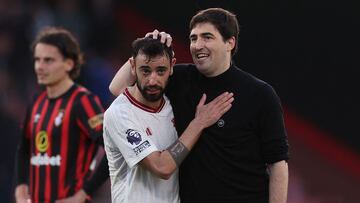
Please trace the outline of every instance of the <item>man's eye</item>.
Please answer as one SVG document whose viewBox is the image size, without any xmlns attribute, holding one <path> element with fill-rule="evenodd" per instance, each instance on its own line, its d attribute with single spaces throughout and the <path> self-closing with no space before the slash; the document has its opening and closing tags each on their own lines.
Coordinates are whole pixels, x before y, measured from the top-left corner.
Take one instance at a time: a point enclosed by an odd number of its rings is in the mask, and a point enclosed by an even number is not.
<svg viewBox="0 0 360 203">
<path fill-rule="evenodd" d="M 52 59 L 45 59 L 45 61 L 44 59 L 45 63 L 50 63 L 54 60 Z"/>
</svg>

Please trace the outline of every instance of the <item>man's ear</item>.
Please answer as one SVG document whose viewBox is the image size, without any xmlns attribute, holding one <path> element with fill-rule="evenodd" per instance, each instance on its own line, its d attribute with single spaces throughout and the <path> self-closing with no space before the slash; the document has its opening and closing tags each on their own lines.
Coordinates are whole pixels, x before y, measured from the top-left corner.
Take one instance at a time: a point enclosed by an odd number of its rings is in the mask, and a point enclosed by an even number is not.
<svg viewBox="0 0 360 203">
<path fill-rule="evenodd" d="M 234 49 L 236 40 L 234 36 L 230 38 L 227 40 L 227 50 L 231 52 L 233 49 Z"/>
<path fill-rule="evenodd" d="M 65 69 L 68 73 L 69 72 L 73 69 L 75 64 L 73 60 L 68 58 L 69 59 L 65 59 Z"/>
<path fill-rule="evenodd" d="M 135 61 L 133 57 L 129 58 L 129 61 L 131 65 L 131 71 L 132 75 L 136 75 L 136 66 Z"/>
<path fill-rule="evenodd" d="M 173 73 L 173 66 L 174 66 L 176 62 L 176 58 L 174 58 L 171 60 L 171 64 L 169 65 L 171 65 L 170 70 L 170 75 L 174 74 Z"/>
</svg>

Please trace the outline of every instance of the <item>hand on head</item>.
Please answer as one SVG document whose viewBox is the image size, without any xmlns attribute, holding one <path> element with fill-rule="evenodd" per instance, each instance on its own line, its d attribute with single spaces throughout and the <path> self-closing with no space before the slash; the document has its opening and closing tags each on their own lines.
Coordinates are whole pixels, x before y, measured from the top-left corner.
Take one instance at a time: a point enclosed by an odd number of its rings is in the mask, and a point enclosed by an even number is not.
<svg viewBox="0 0 360 203">
<path fill-rule="evenodd" d="M 145 35 L 145 37 L 149 37 L 151 36 L 155 39 L 161 38 L 160 39 L 160 40 L 162 43 L 166 43 L 167 46 L 170 47 L 172 43 L 172 39 L 171 35 L 165 32 L 160 32 L 156 29 L 152 32 L 150 32 Z"/>
</svg>

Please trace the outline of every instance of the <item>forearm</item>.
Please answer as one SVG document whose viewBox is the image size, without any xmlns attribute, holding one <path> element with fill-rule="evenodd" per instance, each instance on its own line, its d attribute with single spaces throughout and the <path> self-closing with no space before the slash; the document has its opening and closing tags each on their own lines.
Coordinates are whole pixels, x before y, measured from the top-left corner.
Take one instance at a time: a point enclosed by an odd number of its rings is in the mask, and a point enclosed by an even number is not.
<svg viewBox="0 0 360 203">
<path fill-rule="evenodd" d="M 200 134 L 204 127 L 198 122 L 194 119 L 188 126 L 184 132 L 177 141 L 166 150 L 159 152 L 153 152 L 140 163 L 144 166 L 149 170 L 159 177 L 164 179 L 168 179 L 174 172 L 179 166 L 183 160 L 187 155 L 194 145 L 199 138 Z"/>
<path fill-rule="evenodd" d="M 144 166 L 154 173 L 162 177 L 168 178 L 172 174 L 185 158 L 190 151 L 198 140 L 200 136 L 202 131 L 213 124 L 225 113 L 231 108 L 231 103 L 233 100 L 233 94 L 226 92 L 219 96 L 209 103 L 205 105 L 206 95 L 204 94 L 200 100 L 197 109 L 195 117 L 190 123 L 178 140 L 164 151 L 162 152 L 154 152 L 141 161 L 142 165 Z"/>
<path fill-rule="evenodd" d="M 112 94 L 116 96 L 120 95 L 125 89 L 127 87 L 135 83 L 135 78 L 131 73 L 131 65 L 129 61 L 129 59 L 117 72 L 114 77 L 109 86 L 109 89 Z"/>
<path fill-rule="evenodd" d="M 105 155 L 100 159 L 98 167 L 96 167 L 96 168 L 93 175 L 92 176 L 89 180 L 87 180 L 83 187 L 84 192 L 89 196 L 92 196 L 95 191 L 109 178 L 109 175 L 108 164 L 106 156 Z"/>
<path fill-rule="evenodd" d="M 286 203 L 287 198 L 288 184 L 288 167 L 287 162 L 283 160 L 270 165 L 269 168 L 270 173 L 269 192 L 269 202 L 272 203 Z"/>
</svg>

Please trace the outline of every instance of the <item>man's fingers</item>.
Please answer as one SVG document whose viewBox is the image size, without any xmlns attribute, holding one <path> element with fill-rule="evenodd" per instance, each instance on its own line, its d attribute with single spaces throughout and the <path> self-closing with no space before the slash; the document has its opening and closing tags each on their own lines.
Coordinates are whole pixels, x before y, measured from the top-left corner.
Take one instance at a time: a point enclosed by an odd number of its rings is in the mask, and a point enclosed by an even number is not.
<svg viewBox="0 0 360 203">
<path fill-rule="evenodd" d="M 203 94 L 199 102 L 198 107 L 203 106 L 205 104 L 206 100 L 206 94 Z"/>
<path fill-rule="evenodd" d="M 223 93 L 217 97 L 211 102 L 210 101 L 209 105 L 217 105 L 221 104 L 225 102 L 231 98 L 233 97 L 233 93 L 225 92 Z"/>
<path fill-rule="evenodd" d="M 224 114 L 231 109 L 232 105 L 231 103 L 225 107 L 222 111 L 222 116 Z"/>
<path fill-rule="evenodd" d="M 159 36 L 160 38 L 161 43 L 166 43 L 167 46 L 170 47 L 172 43 L 172 39 L 171 35 L 165 32 L 160 32 L 156 29 L 152 32 L 146 33 L 145 37 L 152 37 L 154 39 L 158 39 Z"/>
<path fill-rule="evenodd" d="M 165 42 L 167 38 L 167 36 L 168 34 L 164 32 L 160 32 L 159 35 L 160 35 L 160 39 L 161 43 L 165 43 Z"/>
<path fill-rule="evenodd" d="M 228 93 L 230 94 L 222 95 L 222 96 L 218 102 L 211 105 L 211 109 L 208 110 L 211 111 L 214 116 L 219 118 L 228 111 L 232 106 L 232 102 L 234 101 L 233 94 L 234 93 Z M 210 105 L 210 104 L 211 103 L 207 104 Z"/>
<path fill-rule="evenodd" d="M 151 35 L 153 39 L 157 39 L 159 34 L 159 32 L 156 28 L 153 32 L 150 32 L 145 35 L 145 37 L 150 37 Z"/>
<path fill-rule="evenodd" d="M 166 39 L 166 44 L 169 48 L 171 46 L 172 42 L 172 38 L 170 34 L 167 34 Z M 174 53 L 174 55 L 175 55 L 175 54 Z"/>
</svg>

